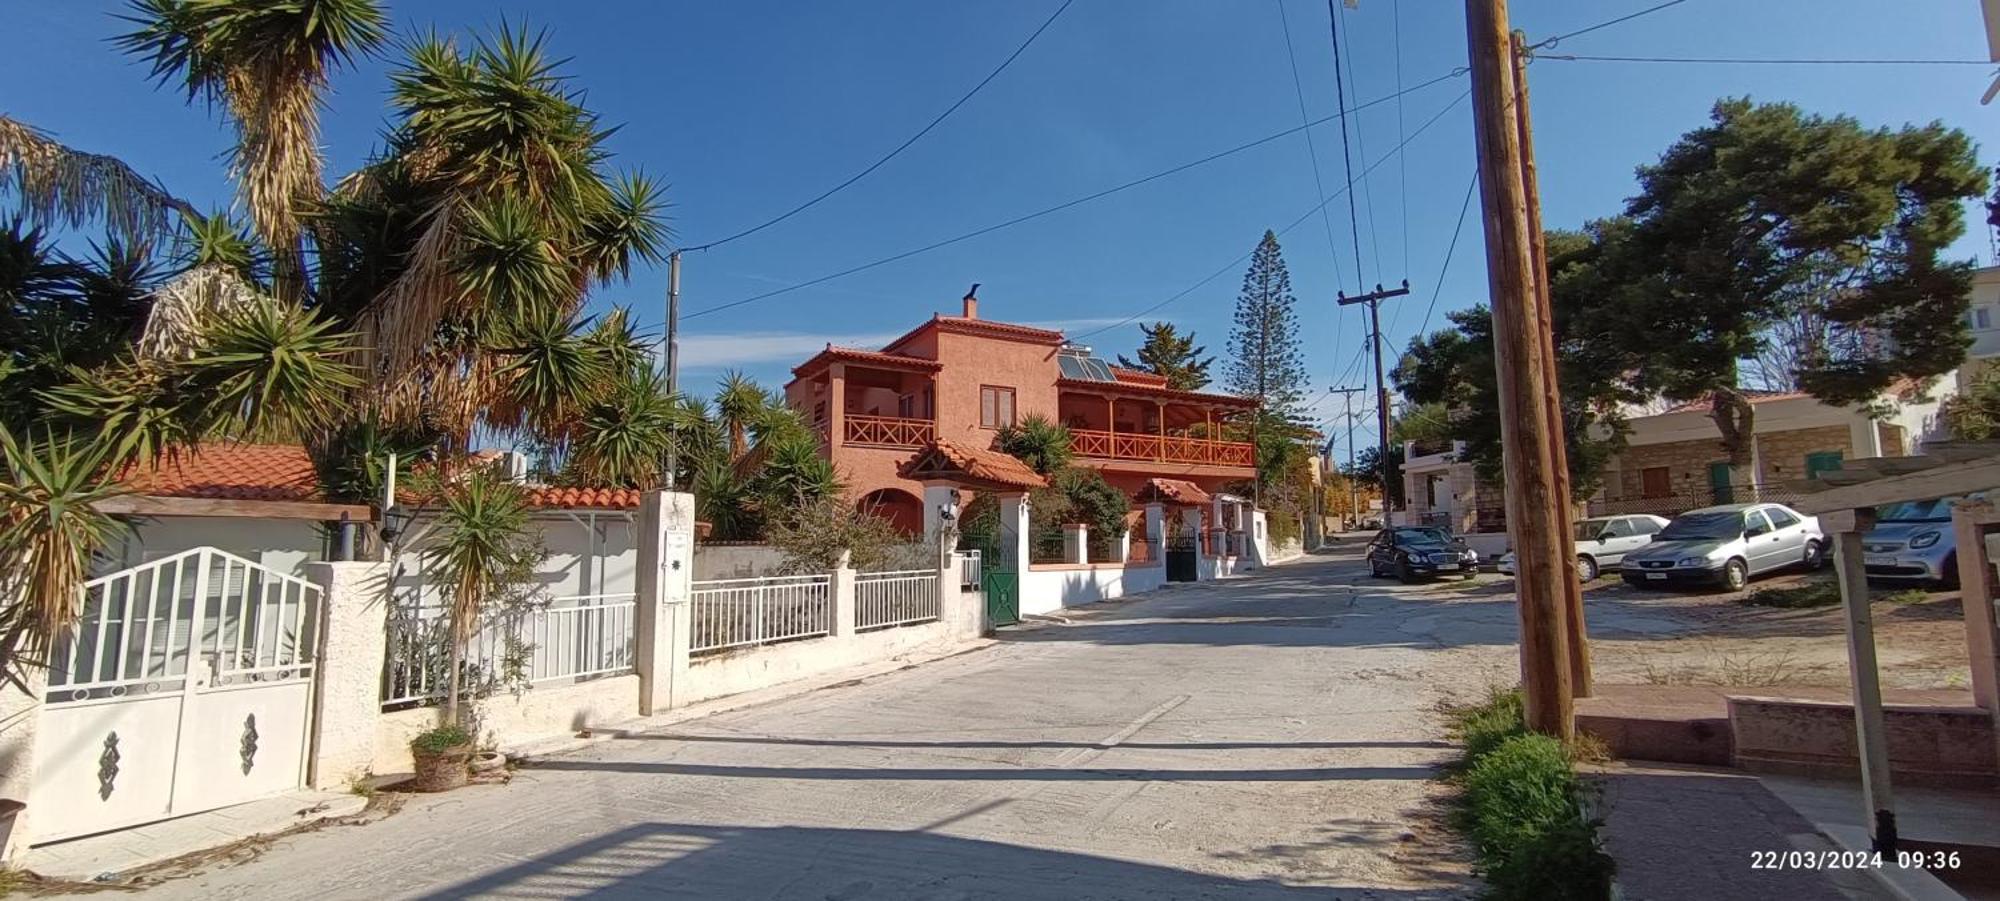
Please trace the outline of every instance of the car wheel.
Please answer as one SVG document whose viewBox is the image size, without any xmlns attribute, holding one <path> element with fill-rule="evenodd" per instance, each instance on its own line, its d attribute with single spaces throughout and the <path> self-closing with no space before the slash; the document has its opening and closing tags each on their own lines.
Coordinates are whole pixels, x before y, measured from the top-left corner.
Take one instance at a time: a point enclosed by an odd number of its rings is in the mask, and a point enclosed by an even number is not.
<svg viewBox="0 0 2000 901">
<path fill-rule="evenodd" d="M 1943 576 L 1938 583 L 1940 588 L 1946 590 L 1957 590 L 1960 586 L 1959 570 L 1955 550 L 1947 555 L 1942 564 Z"/>
<path fill-rule="evenodd" d="M 1416 574 L 1411 570 L 1407 561 L 1399 561 L 1398 565 L 1397 574 L 1398 579 L 1405 584 L 1414 583 L 1416 580 Z"/>
<path fill-rule="evenodd" d="M 1587 555 L 1579 555 L 1577 559 L 1577 569 L 1579 582 L 1585 584 L 1595 581 L 1599 575 L 1599 569 L 1595 559 Z"/>
<path fill-rule="evenodd" d="M 1818 540 L 1808 540 L 1805 546 L 1803 561 L 1805 568 L 1810 571 L 1817 570 L 1824 565 L 1826 558 L 1823 545 Z"/>
<path fill-rule="evenodd" d="M 1724 586 L 1731 591 L 1739 591 L 1747 587 L 1748 577 L 1747 565 L 1740 559 L 1732 559 L 1725 564 L 1722 575 Z"/>
</svg>

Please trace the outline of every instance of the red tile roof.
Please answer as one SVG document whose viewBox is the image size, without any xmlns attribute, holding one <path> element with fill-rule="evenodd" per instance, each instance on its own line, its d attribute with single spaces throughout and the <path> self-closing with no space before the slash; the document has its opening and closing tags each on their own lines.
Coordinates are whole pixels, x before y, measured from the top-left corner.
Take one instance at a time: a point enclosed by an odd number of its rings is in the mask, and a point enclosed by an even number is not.
<svg viewBox="0 0 2000 901">
<path fill-rule="evenodd" d="M 1154 478 L 1149 480 L 1136 497 L 1142 502 L 1158 501 L 1168 503 L 1186 505 L 1198 505 L 1210 503 L 1211 495 L 1192 482 L 1184 480 Z"/>
<path fill-rule="evenodd" d="M 898 467 L 898 475 L 905 479 L 957 481 L 972 487 L 1027 489 L 1047 486 L 1047 480 L 1016 458 L 1003 452 L 967 447 L 940 439 L 918 450 L 913 456 Z"/>
<path fill-rule="evenodd" d="M 924 371 L 937 371 L 943 367 L 939 361 L 899 354 L 836 346 L 829 343 L 823 350 L 792 370 L 795 378 L 801 378 L 835 362 L 850 362 L 898 369 Z"/>
<path fill-rule="evenodd" d="M 212 443 L 154 465 L 134 465 L 121 474 L 120 481 L 139 494 L 148 496 L 210 499 L 326 503 L 310 458 L 302 446 Z M 529 506 L 538 509 L 638 509 L 642 492 L 633 489 L 615 488 L 529 486 Z M 475 462 L 489 462 L 499 458 L 499 453 L 477 452 L 473 456 Z"/>
<path fill-rule="evenodd" d="M 1121 383 L 1140 384 L 1162 387 L 1168 386 L 1168 379 L 1164 376 L 1144 371 L 1115 366 L 1108 367 L 1116 379 Z"/>
<path fill-rule="evenodd" d="M 1802 398 L 1810 395 L 1800 391 L 1766 391 L 1746 389 L 1742 391 L 1748 401 L 1753 405 L 1776 401 Z M 1668 407 L 1663 413 L 1673 413 L 1697 411 L 1705 412 L 1711 409 L 1712 398 L 1705 397 Z"/>
<path fill-rule="evenodd" d="M 1189 402 L 1252 409 L 1258 405 L 1255 399 L 1234 395 L 1180 390 L 1158 385 L 1152 385 L 1121 380 L 1115 383 L 1063 377 L 1058 379 L 1058 385 L 1065 388 L 1101 392 L 1111 387 L 1120 392 Z"/>
<path fill-rule="evenodd" d="M 162 497 L 299 502 L 324 502 L 312 463 L 301 446 L 291 445 L 220 444 L 208 444 L 156 464 L 137 464 L 121 472 L 120 481 L 140 494 Z"/>
<path fill-rule="evenodd" d="M 1065 341 L 1063 332 L 1015 324 L 982 319 L 934 314 L 933 318 L 924 322 L 886 345 L 884 351 L 892 351 L 927 330 L 934 329 L 940 331 L 1058 346 Z"/>
</svg>

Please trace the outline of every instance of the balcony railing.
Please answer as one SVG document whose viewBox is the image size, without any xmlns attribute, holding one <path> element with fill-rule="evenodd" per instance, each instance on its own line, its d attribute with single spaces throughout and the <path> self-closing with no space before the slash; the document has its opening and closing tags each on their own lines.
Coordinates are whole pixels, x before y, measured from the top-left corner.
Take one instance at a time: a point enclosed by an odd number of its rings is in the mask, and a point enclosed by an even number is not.
<svg viewBox="0 0 2000 901">
<path fill-rule="evenodd" d="M 1101 459 L 1249 467 L 1253 465 L 1253 447 L 1248 443 L 1220 441 L 1186 436 L 1169 436 L 1076 429 L 1071 429 L 1073 451 L 1077 456 Z"/>
<path fill-rule="evenodd" d="M 935 433 L 935 424 L 929 420 L 851 414 L 844 417 L 844 444 L 851 445 L 908 448 L 920 447 L 931 441 Z"/>
</svg>

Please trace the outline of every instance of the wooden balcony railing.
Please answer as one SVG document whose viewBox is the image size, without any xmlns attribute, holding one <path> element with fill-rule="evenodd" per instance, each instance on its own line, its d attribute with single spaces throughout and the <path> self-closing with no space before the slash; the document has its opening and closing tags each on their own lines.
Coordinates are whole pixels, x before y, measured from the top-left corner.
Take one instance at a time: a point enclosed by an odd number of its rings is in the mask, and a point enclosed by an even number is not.
<svg viewBox="0 0 2000 901">
<path fill-rule="evenodd" d="M 935 424 L 929 420 L 849 414 L 844 417 L 844 443 L 850 445 L 908 448 L 920 447 L 933 439 L 935 432 Z"/>
<path fill-rule="evenodd" d="M 1251 467 L 1253 463 L 1252 447 L 1249 443 L 1220 441 L 1186 436 L 1168 436 L 1076 429 L 1071 429 L 1073 453 L 1081 457 L 1116 460 Z"/>
</svg>

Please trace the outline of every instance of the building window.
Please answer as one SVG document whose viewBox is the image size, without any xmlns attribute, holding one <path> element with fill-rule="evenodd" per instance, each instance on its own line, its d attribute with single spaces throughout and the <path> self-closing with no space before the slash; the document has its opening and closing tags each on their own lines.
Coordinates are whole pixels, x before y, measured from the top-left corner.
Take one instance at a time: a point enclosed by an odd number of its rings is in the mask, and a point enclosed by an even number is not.
<svg viewBox="0 0 2000 901">
<path fill-rule="evenodd" d="M 981 426 L 988 428 L 1000 428 L 1013 426 L 1015 422 L 1015 389 L 1006 387 L 981 386 Z"/>
<path fill-rule="evenodd" d="M 1976 330 L 1986 330 L 1991 328 L 1991 312 L 1990 308 L 1982 306 L 1967 310 L 1967 323 L 1970 328 Z"/>
<path fill-rule="evenodd" d="M 911 395 L 903 395 L 898 398 L 898 410 L 897 414 L 899 418 L 909 419 L 915 417 L 915 397 Z"/>
<path fill-rule="evenodd" d="M 1642 486 L 1642 495 L 1647 498 L 1663 498 L 1671 494 L 1671 479 L 1669 469 L 1665 467 L 1649 467 L 1641 470 Z"/>
</svg>

